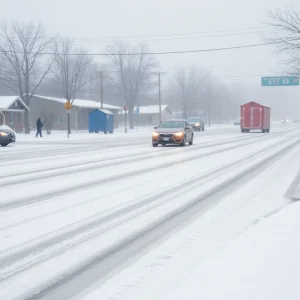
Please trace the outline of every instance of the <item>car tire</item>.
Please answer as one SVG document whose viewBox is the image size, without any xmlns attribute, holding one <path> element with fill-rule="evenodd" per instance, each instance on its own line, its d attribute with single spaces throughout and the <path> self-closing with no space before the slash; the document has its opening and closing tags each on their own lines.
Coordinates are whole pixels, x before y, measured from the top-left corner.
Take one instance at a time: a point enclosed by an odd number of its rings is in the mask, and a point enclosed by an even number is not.
<svg viewBox="0 0 300 300">
<path fill-rule="evenodd" d="M 154 144 L 153 142 L 152 146 L 155 147 L 159 146 L 157 145 L 159 144 Z"/>
<path fill-rule="evenodd" d="M 190 146 L 193 145 L 193 134 L 192 137 L 191 141 L 189 141 L 189 144 Z"/>
<path fill-rule="evenodd" d="M 2 148 L 3 147 L 5 147 L 9 144 L 7 143 L 1 143 Z"/>
<path fill-rule="evenodd" d="M 181 146 L 183 147 L 186 146 L 186 137 L 184 137 L 184 139 L 180 145 Z"/>
</svg>

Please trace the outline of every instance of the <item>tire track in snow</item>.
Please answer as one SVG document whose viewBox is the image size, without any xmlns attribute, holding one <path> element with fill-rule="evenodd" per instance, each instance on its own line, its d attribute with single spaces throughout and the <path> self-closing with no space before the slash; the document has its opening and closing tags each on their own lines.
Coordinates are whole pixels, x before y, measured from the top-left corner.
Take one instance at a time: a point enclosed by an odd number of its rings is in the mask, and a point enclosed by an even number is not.
<svg viewBox="0 0 300 300">
<path fill-rule="evenodd" d="M 145 213 L 166 203 L 173 200 L 173 196 L 178 196 L 185 193 L 187 189 L 199 187 L 199 182 L 206 180 L 214 180 L 223 174 L 228 172 L 228 168 L 236 167 L 248 163 L 249 159 L 255 154 L 257 156 L 280 146 L 278 143 L 272 147 L 267 146 L 258 151 L 253 152 L 238 159 L 217 167 L 212 170 L 196 176 L 183 182 L 184 189 L 178 191 L 174 189 L 174 184 L 167 188 L 155 192 L 141 201 L 141 199 L 133 200 L 131 206 L 123 205 L 124 207 L 104 216 L 102 212 L 95 216 L 90 217 L 75 224 L 68 226 L 68 229 L 62 234 L 63 228 L 48 234 L 44 237 L 40 237 L 34 240 L 5 251 L 8 254 L 0 253 L 0 281 L 7 279 L 24 270 L 55 256 L 68 249 L 95 237 L 114 227 L 118 226 L 127 221 L 135 217 Z M 35 256 L 34 263 L 30 260 Z M 167 196 L 167 199 L 162 198 Z"/>
<path fill-rule="evenodd" d="M 11 161 L 16 161 L 34 159 L 38 159 L 48 157 L 46 158 L 57 156 L 65 156 L 70 154 L 74 154 L 91 152 L 95 152 L 101 150 L 109 149 L 117 147 L 131 147 L 144 144 L 142 143 L 146 143 L 139 141 L 127 143 L 124 140 L 124 143 L 117 143 L 113 142 L 110 144 L 101 144 L 95 147 L 87 146 L 81 146 L 79 147 L 74 145 L 68 149 L 63 148 L 55 149 L 51 149 L 47 150 L 39 149 L 41 151 L 28 151 L 24 156 L 24 153 L 19 154 L 7 152 L 3 153 L 0 158 L 0 162 L 7 162 L 8 158 Z M 55 152 L 56 150 L 60 153 Z"/>
<path fill-rule="evenodd" d="M 75 144 L 65 143 L 69 146 L 70 145 L 72 146 L 68 148 L 59 148 L 43 150 L 42 148 L 38 149 L 33 149 L 24 153 L 24 149 L 19 151 L 7 152 L 3 152 L 0 157 L 0 162 L 5 164 L 8 160 L 12 161 L 13 160 L 19 163 L 27 163 L 26 160 L 34 159 L 35 160 L 46 157 L 49 158 L 57 156 L 64 156 L 72 154 L 82 153 L 87 152 L 95 152 L 100 150 L 104 150 L 119 147 L 133 147 L 138 145 L 142 145 L 147 143 L 151 137 L 150 135 L 149 138 L 141 137 L 135 138 L 131 137 L 108 141 L 97 141 L 93 143 L 86 146 L 79 144 Z M 274 132 L 269 133 L 269 134 L 295 130 L 298 130 L 295 128 L 289 129 L 283 128 L 285 129 L 280 129 Z M 230 132 L 219 132 L 213 133 L 209 132 L 209 135 L 218 135 L 227 134 Z M 43 144 L 39 144 L 42 146 Z M 55 152 L 58 151 L 59 153 Z"/>
<path fill-rule="evenodd" d="M 109 245 L 101 251 L 97 251 L 93 257 L 85 258 L 80 264 L 70 266 L 64 273 L 54 278 L 49 279 L 50 281 L 42 286 L 37 287 L 33 287 L 29 294 L 17 299 L 36 300 L 45 295 L 52 290 L 60 286 L 76 276 L 88 271 L 92 267 L 97 267 L 102 273 L 101 263 L 105 263 L 108 259 L 113 259 L 112 264 L 115 269 L 118 263 L 115 257 L 116 254 L 125 252 L 126 258 L 122 254 L 122 263 L 125 259 L 129 259 L 133 252 L 126 250 L 129 246 L 135 247 L 136 251 L 141 250 L 140 242 L 143 240 L 152 241 L 157 239 L 171 230 L 175 221 L 183 222 L 183 219 L 189 219 L 195 212 L 194 207 L 200 203 L 205 199 L 225 189 L 231 188 L 231 185 L 244 178 L 252 172 L 258 172 L 280 156 L 286 154 L 296 146 L 300 144 L 298 139 L 282 147 L 278 144 L 276 148 L 281 148 L 273 152 L 274 148 L 267 147 L 260 151 L 271 152 L 263 158 L 255 153 L 255 162 L 243 170 L 239 170 L 235 175 L 218 184 L 212 189 L 207 191 L 188 202 L 183 202 L 183 205 L 175 207 L 173 211 L 165 212 L 164 217 L 153 221 L 145 227 L 140 228 L 131 233 L 126 237 L 124 237 L 117 243 Z M 250 161 L 245 158 L 238 163 L 242 165 Z M 237 161 L 231 167 L 237 167 Z M 222 170 L 225 173 L 227 168 L 225 166 Z"/>
<path fill-rule="evenodd" d="M 125 179 L 148 173 L 154 170 L 151 168 L 147 167 L 141 169 L 137 171 L 131 171 L 123 173 L 119 175 L 114 175 L 94 180 L 88 182 L 84 182 L 80 184 L 76 182 L 76 186 L 64 187 L 54 190 L 50 192 L 42 193 L 26 197 L 23 196 L 18 199 L 7 202 L 0 203 L 0 211 L 2 211 L 29 205 L 34 203 L 46 201 L 50 200 L 50 199 L 59 197 L 60 198 L 68 194 L 73 194 L 79 191 L 83 190 L 87 190 L 95 187 L 102 184 L 106 184 L 119 181 Z M 155 166 L 155 171 L 164 169 L 173 166 L 183 164 L 187 162 L 199 159 L 220 153 L 234 149 L 243 147 L 248 145 L 248 139 L 245 139 L 246 142 L 242 141 L 240 145 L 235 142 L 233 146 L 228 147 L 219 149 L 203 154 L 199 154 L 192 156 L 187 157 L 178 161 L 171 161 L 167 163 L 163 163 Z M 254 140 L 258 142 L 261 140 L 256 137 Z M 272 135 L 268 138 L 271 139 Z"/>
<path fill-rule="evenodd" d="M 61 166 L 56 166 L 39 170 L 34 169 L 34 170 L 22 172 L 15 174 L 4 175 L 1 179 L 5 179 L 0 182 L 0 188 L 12 185 L 30 182 L 37 180 L 42 180 L 55 177 L 53 176 L 63 176 L 68 174 L 72 172 L 72 174 L 80 172 L 86 170 L 86 166 L 91 170 L 99 169 L 112 166 L 125 164 L 127 163 L 140 161 L 147 158 L 160 157 L 166 156 L 174 154 L 178 154 L 178 152 L 171 152 L 173 147 L 165 148 L 164 152 L 160 149 L 155 151 L 151 150 L 144 153 L 127 154 L 125 155 L 108 157 L 103 159 L 95 159 L 90 161 L 84 162 L 79 162 L 65 165 Z M 221 145 L 225 145 L 234 143 L 245 140 L 250 141 L 259 139 L 264 137 L 263 136 L 249 137 L 237 137 L 219 140 L 218 142 L 205 142 L 186 149 L 185 152 L 196 151 L 194 150 L 210 148 Z M 7 177 L 8 178 L 14 178 L 11 180 L 6 181 Z M 29 177 L 27 176 L 32 174 L 36 176 Z M 280 133 L 272 134 L 276 136 Z M 49 174 L 43 174 L 48 172 L 52 172 Z M 25 178 L 21 179 L 23 175 Z M 121 161 L 118 159 L 122 159 Z"/>
</svg>

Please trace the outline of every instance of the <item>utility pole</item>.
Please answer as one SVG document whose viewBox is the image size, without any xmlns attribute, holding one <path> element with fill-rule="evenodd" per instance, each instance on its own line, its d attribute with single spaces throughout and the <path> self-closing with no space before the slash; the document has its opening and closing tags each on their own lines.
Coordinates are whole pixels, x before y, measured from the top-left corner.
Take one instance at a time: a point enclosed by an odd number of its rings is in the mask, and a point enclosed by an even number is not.
<svg viewBox="0 0 300 300">
<path fill-rule="evenodd" d="M 103 71 L 101 71 L 95 74 L 101 75 L 100 76 L 100 91 L 101 99 L 100 97 L 101 105 L 101 109 L 103 109 Z"/>
<path fill-rule="evenodd" d="M 90 78 L 90 100 L 92 100 L 93 94 L 92 90 L 93 84 L 93 77 L 91 73 Z"/>
<path fill-rule="evenodd" d="M 162 121 L 162 111 L 161 90 L 161 75 L 167 74 L 164 72 L 151 72 L 151 74 L 159 76 L 158 77 L 158 97 L 159 113 L 159 120 L 161 124 Z"/>
<path fill-rule="evenodd" d="M 158 80 L 159 92 L 158 90 L 159 96 L 159 119 L 160 123 L 162 122 L 162 118 L 161 103 L 161 74 L 162 73 L 158 72 Z"/>
<path fill-rule="evenodd" d="M 100 74 L 101 82 L 101 109 L 103 109 L 103 73 L 101 70 Z"/>
<path fill-rule="evenodd" d="M 208 83 L 207 81 L 206 86 L 207 84 L 208 98 L 207 96 L 208 102 L 208 124 L 210 128 L 211 125 L 211 96 L 210 89 L 211 83 Z"/>
</svg>

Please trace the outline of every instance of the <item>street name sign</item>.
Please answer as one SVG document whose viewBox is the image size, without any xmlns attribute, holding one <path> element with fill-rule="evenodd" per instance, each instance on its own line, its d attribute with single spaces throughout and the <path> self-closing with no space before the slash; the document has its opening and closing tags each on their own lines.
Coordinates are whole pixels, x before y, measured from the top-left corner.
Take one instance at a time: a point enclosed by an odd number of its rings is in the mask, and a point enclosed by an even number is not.
<svg viewBox="0 0 300 300">
<path fill-rule="evenodd" d="M 293 76 L 273 76 L 269 77 L 262 77 L 261 80 L 261 85 L 264 86 L 299 86 L 299 77 Z"/>
</svg>

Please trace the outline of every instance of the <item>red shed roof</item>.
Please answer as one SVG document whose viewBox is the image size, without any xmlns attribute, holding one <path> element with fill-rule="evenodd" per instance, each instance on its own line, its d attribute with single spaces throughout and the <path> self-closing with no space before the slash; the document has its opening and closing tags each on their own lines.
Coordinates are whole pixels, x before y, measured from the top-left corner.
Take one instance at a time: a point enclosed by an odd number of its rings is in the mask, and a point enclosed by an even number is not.
<svg viewBox="0 0 300 300">
<path fill-rule="evenodd" d="M 242 106 L 246 105 L 253 104 L 266 107 L 270 108 L 270 106 L 262 104 L 257 102 L 251 101 L 252 102 L 245 103 L 240 106 Z"/>
</svg>

